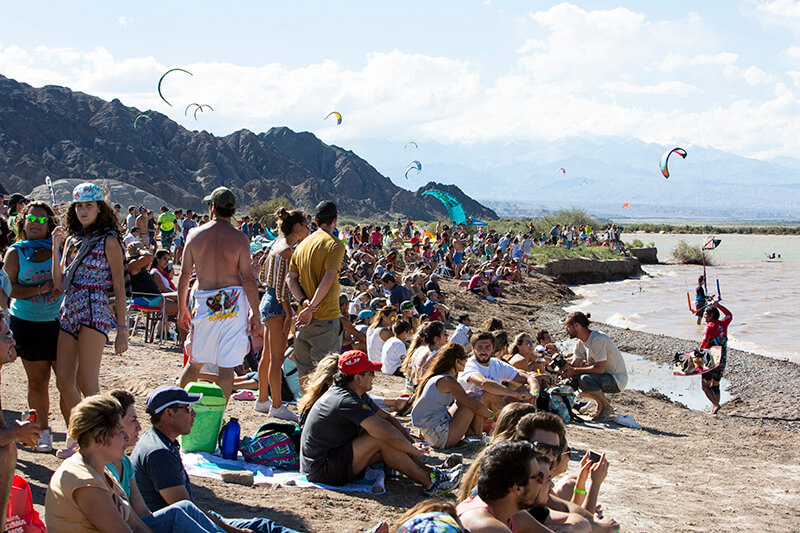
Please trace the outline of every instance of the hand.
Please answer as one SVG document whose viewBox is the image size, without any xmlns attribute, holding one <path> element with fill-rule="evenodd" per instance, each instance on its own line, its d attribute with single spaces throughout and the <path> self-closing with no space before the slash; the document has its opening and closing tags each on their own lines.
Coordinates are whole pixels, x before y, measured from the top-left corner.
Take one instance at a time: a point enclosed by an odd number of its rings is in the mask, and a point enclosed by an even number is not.
<svg viewBox="0 0 800 533">
<path fill-rule="evenodd" d="M 188 308 L 184 307 L 179 310 L 179 315 L 178 320 L 181 327 L 184 331 L 191 331 L 191 316 Z"/>
<path fill-rule="evenodd" d="M 118 329 L 115 340 L 115 354 L 120 355 L 127 351 L 128 347 L 128 338 L 127 329 Z"/>
<path fill-rule="evenodd" d="M 605 453 L 603 453 L 599 461 L 592 466 L 590 474 L 592 484 L 595 485 L 595 484 L 599 486 L 605 479 L 608 471 L 608 462 L 605 457 Z"/>
<path fill-rule="evenodd" d="M 571 365 L 567 365 L 561 372 L 561 375 L 564 377 L 569 378 L 577 374 L 577 372 L 575 368 L 574 369 Z"/>
<path fill-rule="evenodd" d="M 48 280 L 41 284 L 37 289 L 37 291 L 39 295 L 43 295 L 53 291 L 55 287 L 53 282 L 52 280 Z"/>
<path fill-rule="evenodd" d="M 415 443 L 412 445 L 415 451 L 415 452 L 411 454 L 415 457 L 419 457 L 426 454 L 429 450 L 429 446 L 425 444 L 421 443 Z"/>
<path fill-rule="evenodd" d="M 585 488 L 585 483 L 588 477 L 592 467 L 594 463 L 590 460 L 588 451 L 580 461 L 578 474 L 577 477 L 575 487 L 581 489 Z"/>
<path fill-rule="evenodd" d="M 64 292 L 63 289 L 59 288 L 53 287 L 49 292 L 56 298 L 60 297 L 63 293 Z"/>
<path fill-rule="evenodd" d="M 532 398 L 531 394 L 524 390 L 521 391 L 516 393 L 517 398 L 522 402 L 529 402 Z"/>
<path fill-rule="evenodd" d="M 313 316 L 313 312 L 309 306 L 308 300 L 304 304 L 304 308 L 296 315 L 297 317 L 296 328 L 303 328 L 309 324 Z"/>
<path fill-rule="evenodd" d="M 14 440 L 23 444 L 32 445 L 33 441 L 38 439 L 40 436 L 40 425 L 38 422 L 26 421 L 16 421 L 18 425 L 14 432 Z"/>
<path fill-rule="evenodd" d="M 261 326 L 259 322 L 259 317 L 260 313 L 251 313 L 249 319 L 249 328 L 251 333 L 258 331 Z"/>
<path fill-rule="evenodd" d="M 56 251 L 60 248 L 65 232 L 65 228 L 61 226 L 57 226 L 52 233 L 52 250 Z"/>
</svg>

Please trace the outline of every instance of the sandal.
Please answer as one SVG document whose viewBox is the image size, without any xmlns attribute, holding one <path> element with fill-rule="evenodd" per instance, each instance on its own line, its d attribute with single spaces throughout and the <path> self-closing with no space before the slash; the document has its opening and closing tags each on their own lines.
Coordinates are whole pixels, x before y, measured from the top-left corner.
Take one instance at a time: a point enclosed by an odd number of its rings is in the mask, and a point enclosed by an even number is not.
<svg viewBox="0 0 800 533">
<path fill-rule="evenodd" d="M 256 399 L 255 395 L 253 391 L 247 390 L 242 390 L 233 395 L 233 398 L 237 400 L 248 401 L 252 401 Z"/>
</svg>

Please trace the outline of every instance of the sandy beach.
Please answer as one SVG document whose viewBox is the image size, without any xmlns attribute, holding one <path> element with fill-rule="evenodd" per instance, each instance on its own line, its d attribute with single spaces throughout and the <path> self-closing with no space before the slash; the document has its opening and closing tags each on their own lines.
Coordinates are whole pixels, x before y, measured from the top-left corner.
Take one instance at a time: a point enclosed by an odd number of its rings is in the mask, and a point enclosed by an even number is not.
<svg viewBox="0 0 800 533">
<path fill-rule="evenodd" d="M 796 365 L 734 350 L 729 355 L 727 375 L 735 398 L 716 416 L 690 410 L 656 392 L 625 391 L 611 400 L 619 412 L 632 415 L 643 427 L 640 431 L 611 424 L 569 425 L 567 434 L 573 453 L 570 471 L 574 471 L 584 450 L 605 451 L 611 466 L 599 498 L 607 516 L 618 519 L 624 532 L 800 531 L 800 417 L 796 414 L 800 396 L 800 368 Z M 391 522 L 424 497 L 420 488 L 407 480 L 387 481 L 387 494 L 381 495 L 279 487 L 246 487 L 193 477 L 197 504 L 230 517 L 265 516 L 302 531 L 364 531 L 382 519 Z M 525 284 L 511 287 L 497 305 L 464 293 L 452 282 L 442 283 L 457 314 L 468 311 L 476 325 L 492 315 L 501 318 L 510 334 L 547 327 L 558 341 L 565 338 L 559 323 L 564 314 L 561 307 L 570 296 L 570 290 L 543 277 L 531 277 Z M 116 357 L 110 344 L 105 351 L 100 381 L 103 391 L 121 387 L 135 392 L 138 412 L 145 430 L 149 427 L 143 404 L 150 389 L 173 381 L 180 373 L 182 356 L 177 347 L 144 344 L 138 335 L 125 355 Z M 670 362 L 673 353 L 695 347 L 691 341 L 597 325 L 612 337 L 621 349 L 660 362 Z M 17 471 L 31 483 L 35 505 L 42 512 L 46 485 L 60 461 L 52 455 L 33 454 L 20 449 Z M 4 413 L 8 421 L 18 418 L 26 407 L 24 371 L 19 361 L 2 369 L 2 394 Z M 238 416 L 245 434 L 250 434 L 269 418 L 252 410 L 253 402 L 231 401 L 226 416 Z M 396 396 L 402 389 L 401 379 L 382 375 L 375 379 L 375 395 Z M 65 427 L 54 402 L 50 412 L 57 445 L 63 443 Z M 475 451 L 456 449 L 469 462 Z M 51 399 L 58 399 L 54 379 L 51 384 Z"/>
</svg>

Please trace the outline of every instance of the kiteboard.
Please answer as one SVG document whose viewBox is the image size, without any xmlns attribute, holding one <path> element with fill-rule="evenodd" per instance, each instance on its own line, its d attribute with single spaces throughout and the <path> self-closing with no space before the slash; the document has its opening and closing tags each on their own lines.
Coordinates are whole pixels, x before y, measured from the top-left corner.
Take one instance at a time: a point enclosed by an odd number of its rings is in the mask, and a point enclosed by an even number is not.
<svg viewBox="0 0 800 533">
<path fill-rule="evenodd" d="M 676 353 L 674 357 L 673 366 L 673 374 L 680 376 L 687 376 L 704 374 L 718 367 L 722 357 L 722 346 L 714 346 L 707 349 L 700 349 L 682 353 Z"/>
</svg>

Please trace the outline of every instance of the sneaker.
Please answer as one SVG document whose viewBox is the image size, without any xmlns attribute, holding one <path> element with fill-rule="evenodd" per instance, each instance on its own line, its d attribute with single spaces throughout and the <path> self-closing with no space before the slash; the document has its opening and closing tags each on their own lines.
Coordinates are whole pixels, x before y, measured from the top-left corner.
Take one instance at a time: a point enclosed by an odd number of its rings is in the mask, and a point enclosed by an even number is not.
<svg viewBox="0 0 800 533">
<path fill-rule="evenodd" d="M 425 494 L 431 497 L 440 496 L 448 493 L 457 488 L 461 477 L 461 466 L 459 465 L 452 469 L 446 470 L 435 469 L 431 475 L 433 482 L 430 488 L 425 490 Z"/>
<path fill-rule="evenodd" d="M 268 414 L 270 411 L 272 405 L 271 400 L 267 399 L 269 400 L 263 401 L 256 400 L 254 407 L 255 411 Z"/>
<path fill-rule="evenodd" d="M 269 412 L 269 416 L 275 418 L 292 422 L 297 422 L 299 419 L 297 415 L 288 409 L 287 405 L 282 405 L 279 407 L 270 407 Z"/>
<path fill-rule="evenodd" d="M 52 438 L 51 431 L 49 428 L 41 431 L 39 440 L 34 447 L 32 451 L 39 453 L 50 453 L 53 451 L 52 444 Z"/>
<path fill-rule="evenodd" d="M 70 437 L 67 437 L 66 448 L 56 451 L 56 457 L 60 459 L 66 459 L 70 457 L 76 453 L 79 444 Z"/>
</svg>

